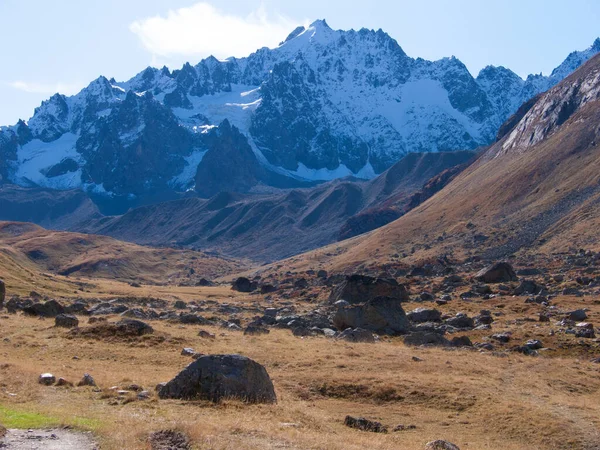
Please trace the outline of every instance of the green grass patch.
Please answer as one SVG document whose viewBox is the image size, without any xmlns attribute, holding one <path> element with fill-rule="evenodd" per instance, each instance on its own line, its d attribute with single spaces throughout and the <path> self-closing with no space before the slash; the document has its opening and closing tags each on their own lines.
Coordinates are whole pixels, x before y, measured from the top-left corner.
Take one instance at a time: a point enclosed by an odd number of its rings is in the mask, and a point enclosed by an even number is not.
<svg viewBox="0 0 600 450">
<path fill-rule="evenodd" d="M 99 420 L 85 418 L 75 417 L 64 420 L 60 418 L 35 412 L 29 412 L 0 405 L 0 423 L 7 428 L 27 429 L 28 428 L 42 428 L 69 425 L 77 428 L 94 431 L 99 428 L 100 424 Z"/>
</svg>

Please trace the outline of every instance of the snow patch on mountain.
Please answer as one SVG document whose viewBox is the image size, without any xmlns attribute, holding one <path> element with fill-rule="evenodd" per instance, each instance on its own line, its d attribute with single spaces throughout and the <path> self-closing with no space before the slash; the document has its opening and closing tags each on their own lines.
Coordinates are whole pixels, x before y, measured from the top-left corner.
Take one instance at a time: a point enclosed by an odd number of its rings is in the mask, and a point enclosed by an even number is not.
<svg viewBox="0 0 600 450">
<path fill-rule="evenodd" d="M 75 148 L 78 135 L 68 132 L 56 140 L 48 143 L 35 139 L 20 147 L 17 153 L 17 168 L 15 173 L 14 180 L 17 184 L 28 186 L 38 186 L 55 189 L 63 190 L 76 188 L 81 186 L 81 169 L 53 177 L 47 177 L 47 170 L 68 159 L 78 162 L 82 162 L 82 158 Z"/>
</svg>

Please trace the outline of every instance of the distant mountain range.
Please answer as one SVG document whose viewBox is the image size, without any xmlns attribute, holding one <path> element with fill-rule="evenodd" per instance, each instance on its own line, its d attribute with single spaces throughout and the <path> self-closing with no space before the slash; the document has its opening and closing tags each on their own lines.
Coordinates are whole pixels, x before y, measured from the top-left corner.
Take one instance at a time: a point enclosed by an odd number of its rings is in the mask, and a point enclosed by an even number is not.
<svg viewBox="0 0 600 450">
<path fill-rule="evenodd" d="M 300 187 L 347 176 L 370 179 L 386 170 L 408 153 L 468 150 L 493 142 L 501 124 L 526 101 L 555 85 L 600 50 L 600 38 L 587 50 L 572 53 L 550 76 L 530 75 L 525 81 L 507 68 L 487 66 L 475 79 L 458 59 L 452 57 L 433 62 L 407 56 L 397 42 L 381 30 L 335 31 L 320 19 L 306 28 L 298 27 L 276 49 L 263 48 L 245 58 L 220 61 L 211 56 L 194 66 L 186 64 L 179 70 L 148 68 L 125 83 L 101 77 L 72 97 L 57 94 L 41 104 L 29 121 L 0 129 L 0 176 L 3 182 L 21 186 L 62 190 L 80 189 L 110 201 L 138 202 L 145 198 L 171 199 L 185 191 L 206 198 L 223 191 L 267 193 L 271 187 Z"/>
</svg>

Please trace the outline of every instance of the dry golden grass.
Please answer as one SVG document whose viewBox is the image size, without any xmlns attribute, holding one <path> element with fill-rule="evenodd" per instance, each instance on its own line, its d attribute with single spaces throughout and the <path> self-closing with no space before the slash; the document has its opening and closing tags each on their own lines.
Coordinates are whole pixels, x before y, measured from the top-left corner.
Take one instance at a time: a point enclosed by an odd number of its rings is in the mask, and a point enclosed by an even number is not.
<svg viewBox="0 0 600 450">
<path fill-rule="evenodd" d="M 374 344 L 350 344 L 322 338 L 294 338 L 288 330 L 274 330 L 268 336 L 250 337 L 216 328 L 204 327 L 218 336 L 214 342 L 197 337 L 199 327 L 153 322 L 156 331 L 170 338 L 158 344 L 148 336 L 129 342 L 76 338 L 68 339 L 69 331 L 52 327 L 53 321 L 14 316 L 0 317 L 0 401 L 2 408 L 39 413 L 60 422 L 94 430 L 103 449 L 144 449 L 149 432 L 172 427 L 187 432 L 199 448 L 224 449 L 250 448 L 355 449 L 421 449 L 427 441 L 443 437 L 465 449 L 593 449 L 600 440 L 600 366 L 570 357 L 527 357 L 516 354 L 501 357 L 465 350 L 418 349 L 405 347 L 398 338 Z M 219 405 L 171 400 L 132 401 L 132 396 L 120 399 L 108 388 L 136 383 L 152 391 L 157 383 L 169 380 L 191 360 L 179 354 L 184 345 L 203 353 L 242 353 L 265 365 L 272 377 L 280 400 L 276 406 L 251 406 L 229 401 Z M 415 424 L 417 429 L 383 435 L 350 430 L 342 424 L 346 414 L 366 416 L 390 426 Z M 103 390 L 38 386 L 36 377 L 46 370 L 75 382 L 86 372 L 91 373 Z M 421 362 L 412 361 L 412 356 L 423 358 Z"/>
</svg>

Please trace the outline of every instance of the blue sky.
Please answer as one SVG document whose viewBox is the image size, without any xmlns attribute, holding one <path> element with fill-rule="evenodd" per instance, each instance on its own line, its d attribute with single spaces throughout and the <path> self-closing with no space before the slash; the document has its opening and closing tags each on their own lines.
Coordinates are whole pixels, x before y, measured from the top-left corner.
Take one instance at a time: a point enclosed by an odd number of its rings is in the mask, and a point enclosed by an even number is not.
<svg viewBox="0 0 600 450">
<path fill-rule="evenodd" d="M 368 2 L 341 0 L 231 0 L 224 1 L 171 0 L 0 0 L 0 69 L 0 125 L 13 124 L 19 118 L 28 119 L 38 105 L 55 91 L 71 95 L 100 75 L 126 80 L 149 65 L 179 67 L 185 61 L 195 62 L 210 54 L 220 57 L 243 56 L 259 46 L 275 46 L 297 25 L 309 23 L 318 18 L 325 18 L 331 27 L 337 29 L 381 28 L 395 38 L 410 56 L 434 59 L 454 55 L 461 59 L 474 75 L 487 64 L 504 65 L 522 76 L 535 72 L 548 73 L 564 59 L 570 51 L 586 49 L 600 33 L 600 2 L 596 0 L 508 0 L 499 1 L 481 0 L 372 0 Z"/>
</svg>

